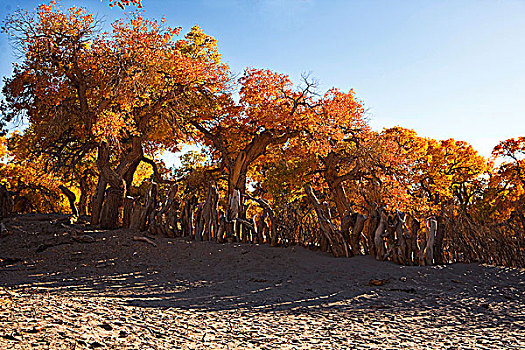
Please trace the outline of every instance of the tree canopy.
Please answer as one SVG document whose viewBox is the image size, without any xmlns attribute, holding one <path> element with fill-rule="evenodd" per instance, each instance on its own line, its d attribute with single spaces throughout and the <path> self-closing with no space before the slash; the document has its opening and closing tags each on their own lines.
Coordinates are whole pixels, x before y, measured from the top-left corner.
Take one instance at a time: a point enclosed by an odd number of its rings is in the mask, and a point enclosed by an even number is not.
<svg viewBox="0 0 525 350">
<path fill-rule="evenodd" d="M 190 218 L 171 228 L 191 227 L 194 213 L 213 212 L 209 203 L 219 203 L 224 211 L 215 214 L 215 222 L 222 220 L 228 234 L 238 234 L 242 224 L 254 231 L 271 217 L 273 231 L 286 227 L 284 216 L 297 215 L 307 201 L 314 205 L 319 224 L 335 252 L 347 254 L 360 252 L 354 237 L 345 243 L 343 238 L 351 225 L 356 233 L 364 229 L 357 224 L 369 216 L 369 236 L 361 248 L 367 250 L 375 232 L 372 228 L 404 223 L 406 213 L 414 223 L 431 218 L 425 232 L 431 232 L 432 220 L 437 220 L 437 227 L 447 220 L 478 220 L 479 224 L 515 222 L 521 235 L 525 229 L 525 137 L 501 141 L 495 148 L 491 160 L 482 156 L 468 143 L 452 139 L 438 140 L 427 138 L 400 126 L 375 132 L 368 123 L 364 103 L 353 90 L 343 92 L 336 88 L 321 93 L 313 80 L 305 75 L 301 84 L 294 85 L 288 75 L 265 69 L 247 68 L 239 78 L 234 76 L 218 51 L 216 40 L 196 26 L 184 34 L 182 28 L 168 25 L 165 19 L 148 19 L 139 11 L 116 21 L 105 32 L 97 19 L 84 8 L 63 9 L 53 1 L 38 7 L 35 12 L 17 11 L 5 20 L 2 29 L 12 40 L 22 59 L 13 65 L 13 75 L 4 79 L 1 125 L 16 120 L 24 120 L 29 126 L 25 130 L 0 137 L 0 171 L 3 181 L 15 196 L 15 211 L 65 211 L 69 207 L 66 198 L 78 198 L 79 214 L 90 214 L 91 224 L 110 229 L 125 225 L 133 205 L 154 206 L 166 197 L 161 217 L 154 219 L 149 208 L 142 214 L 152 222 L 165 220 L 168 207 L 178 200 L 186 209 L 173 209 Z M 185 145 L 194 145 L 196 150 L 184 156 L 182 167 L 174 170 L 166 167 L 159 156 L 163 151 L 177 152 Z M 110 6 L 141 6 L 141 1 L 110 1 Z M 393 234 L 400 245 L 400 233 Z M 204 199 L 198 210 L 194 204 Z M 73 197 L 64 188 L 72 188 Z M 271 241 L 279 240 L 274 232 Z"/>
</svg>

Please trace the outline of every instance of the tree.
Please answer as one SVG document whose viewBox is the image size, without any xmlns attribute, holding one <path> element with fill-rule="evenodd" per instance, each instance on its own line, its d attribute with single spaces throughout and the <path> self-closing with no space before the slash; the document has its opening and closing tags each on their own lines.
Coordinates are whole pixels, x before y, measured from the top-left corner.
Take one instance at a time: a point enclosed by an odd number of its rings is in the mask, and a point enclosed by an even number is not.
<svg viewBox="0 0 525 350">
<path fill-rule="evenodd" d="M 484 175 L 492 168 L 492 163 L 477 153 L 472 146 L 465 142 L 451 139 L 439 141 L 418 136 L 415 131 L 399 127 L 384 130 L 383 134 L 397 144 L 397 150 L 395 156 L 403 159 L 397 170 L 396 181 L 403 185 L 410 199 L 407 203 L 407 210 L 416 216 L 434 215 L 451 212 L 456 208 L 466 211 L 482 193 L 484 185 Z"/>
<path fill-rule="evenodd" d="M 197 92 L 221 90 L 228 79 L 228 68 L 220 60 L 214 39 L 204 34 L 198 27 L 194 27 L 183 39 L 174 40 L 181 28 L 168 28 L 163 22 L 149 21 L 136 12 L 127 23 L 120 20 L 112 24 L 112 33 L 96 34 L 97 22 L 85 9 L 72 8 L 63 12 L 55 3 L 38 7 L 35 14 L 19 11 L 5 22 L 4 30 L 16 41 L 25 61 L 14 66 L 14 75 L 7 80 L 3 90 L 6 100 L 3 109 L 4 120 L 9 121 L 20 115 L 27 116 L 42 149 L 49 151 L 58 145 L 69 152 L 59 152 L 62 156 L 75 154 L 69 164 L 73 166 L 87 155 L 96 150 L 96 162 L 99 178 L 92 209 L 92 223 L 98 224 L 100 219 L 102 227 L 113 228 L 118 225 L 119 210 L 138 164 L 145 159 L 145 153 L 151 155 L 163 148 L 174 150 L 185 137 L 180 127 L 183 123 L 173 109 L 180 107 L 181 100 L 194 100 Z"/>
<path fill-rule="evenodd" d="M 213 154 L 220 163 L 220 169 L 226 171 L 228 178 L 228 198 L 232 197 L 237 190 L 241 195 L 245 193 L 249 171 L 253 169 L 254 162 L 267 152 L 271 146 L 282 145 L 303 131 L 311 118 L 315 114 L 311 108 L 312 98 L 311 93 L 312 85 L 308 84 L 299 91 L 294 91 L 289 77 L 267 70 L 247 69 L 239 80 L 240 89 L 239 93 L 240 99 L 239 104 L 235 104 L 230 94 L 219 95 L 210 99 L 210 103 L 207 109 L 201 109 L 202 113 L 197 115 L 198 119 L 192 120 L 192 124 L 198 132 L 202 141 L 213 149 Z"/>
<path fill-rule="evenodd" d="M 18 212 L 64 212 L 68 210 L 68 202 L 61 194 L 60 185 L 72 186 L 64 179 L 63 175 L 53 171 L 47 171 L 45 161 L 42 157 L 34 157 L 28 158 L 26 146 L 24 138 L 19 133 L 15 133 L 9 138 L 4 137 L 0 138 L 0 177 L 2 180 L 2 185 L 6 185 L 12 196 L 14 201 L 13 211 Z"/>
<path fill-rule="evenodd" d="M 525 207 L 525 137 L 519 137 L 502 141 L 495 147 L 492 153 L 496 160 L 502 161 L 500 165 L 494 169 L 489 181 L 489 186 L 486 192 L 485 201 L 490 216 L 494 215 L 497 220 L 506 220 L 514 216 L 518 218 L 525 231 L 525 212 L 523 208 Z"/>
</svg>

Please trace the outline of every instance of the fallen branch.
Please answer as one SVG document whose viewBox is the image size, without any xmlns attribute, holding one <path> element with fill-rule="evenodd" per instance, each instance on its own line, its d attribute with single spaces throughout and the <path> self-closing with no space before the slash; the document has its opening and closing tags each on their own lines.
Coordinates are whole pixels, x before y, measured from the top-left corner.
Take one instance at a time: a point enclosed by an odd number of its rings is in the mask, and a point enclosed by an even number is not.
<svg viewBox="0 0 525 350">
<path fill-rule="evenodd" d="M 154 246 L 155 247 L 157 247 L 157 244 L 150 239 L 146 237 L 142 236 L 134 236 L 133 239 L 135 241 L 140 241 L 148 243 Z"/>
</svg>

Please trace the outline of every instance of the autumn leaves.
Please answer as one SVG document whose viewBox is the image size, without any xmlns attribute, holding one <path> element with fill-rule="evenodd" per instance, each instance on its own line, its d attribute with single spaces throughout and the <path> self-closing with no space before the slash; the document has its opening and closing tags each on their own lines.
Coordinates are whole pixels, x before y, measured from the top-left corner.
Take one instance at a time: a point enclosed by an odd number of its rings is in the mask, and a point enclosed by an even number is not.
<svg viewBox="0 0 525 350">
<path fill-rule="evenodd" d="M 22 186 L 14 180 L 16 172 L 33 170 L 28 182 L 40 183 L 39 169 L 49 169 L 48 173 L 89 200 L 85 212 L 92 214 L 92 223 L 111 228 L 121 225 L 122 207 L 126 197 L 139 194 L 136 178 L 150 176 L 141 168 L 153 158 L 163 171 L 162 176 L 175 177 L 159 160 L 160 151 L 177 151 L 185 144 L 197 144 L 205 149 L 204 161 L 195 169 L 181 177 L 181 191 L 204 198 L 209 181 L 217 187 L 225 212 L 235 191 L 265 199 L 277 213 L 284 210 L 289 203 L 306 196 L 304 189 L 307 185 L 333 215 L 329 218 L 339 223 L 348 213 L 368 211 L 374 202 L 389 209 L 397 209 L 422 220 L 430 215 L 451 217 L 466 214 L 485 220 L 505 220 L 523 215 L 525 183 L 523 158 L 525 146 L 524 137 L 505 141 L 495 148 L 494 155 L 505 160 L 497 168 L 465 142 L 450 140 L 439 141 L 418 136 L 414 131 L 398 127 L 376 132 L 366 122 L 364 105 L 352 91 L 343 92 L 334 88 L 322 94 L 309 79 L 295 87 L 287 75 L 264 69 L 247 68 L 238 80 L 221 59 L 215 39 L 196 26 L 180 38 L 181 28 L 167 26 L 164 20 L 148 20 L 138 13 L 112 24 L 110 32 L 102 32 L 93 16 L 84 9 L 74 8 L 63 10 L 53 3 L 39 7 L 34 14 L 21 11 L 8 18 L 2 30 L 16 40 L 22 59 L 4 85 L 3 122 L 23 117 L 30 126 L 23 134 L 11 137 L 9 152 L 0 144 L 0 152 L 11 157 L 0 169 L 13 192 Z M 51 194 L 59 188 L 51 180 L 34 187 L 35 192 L 52 187 Z M 253 208 L 241 205 L 241 217 L 246 220 Z M 126 6 L 140 1 L 111 1 L 111 5 Z M 33 208 L 44 209 L 43 202 L 32 196 Z M 36 167 L 26 166 L 29 159 Z"/>
</svg>

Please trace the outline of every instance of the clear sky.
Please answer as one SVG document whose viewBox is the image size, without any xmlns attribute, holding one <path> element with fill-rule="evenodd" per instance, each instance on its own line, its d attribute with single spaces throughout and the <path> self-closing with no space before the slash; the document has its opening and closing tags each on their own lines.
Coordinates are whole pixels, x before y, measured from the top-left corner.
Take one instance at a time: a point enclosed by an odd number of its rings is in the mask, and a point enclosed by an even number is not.
<svg viewBox="0 0 525 350">
<path fill-rule="evenodd" d="M 333 86 L 345 90 L 352 88 L 368 108 L 371 125 L 377 130 L 397 125 L 414 129 L 421 135 L 440 139 L 453 138 L 470 142 L 485 156 L 499 140 L 525 135 L 525 0 L 364 0 L 360 1 L 302 0 L 142 0 L 146 17 L 160 18 L 163 14 L 171 26 L 182 26 L 185 31 L 197 24 L 217 39 L 220 51 L 234 72 L 241 73 L 245 67 L 267 68 L 290 75 L 297 82 L 302 72 L 310 72 L 319 82 L 321 92 Z M 109 8 L 107 0 L 68 1 L 61 1 L 62 6 L 85 6 L 108 23 L 125 13 L 119 8 Z M 5 35 L 0 35 L 0 76 L 11 74 L 10 63 L 15 61 Z M 0 0 L 0 18 L 18 8 L 34 9 L 41 1 L 22 1 Z"/>
</svg>

